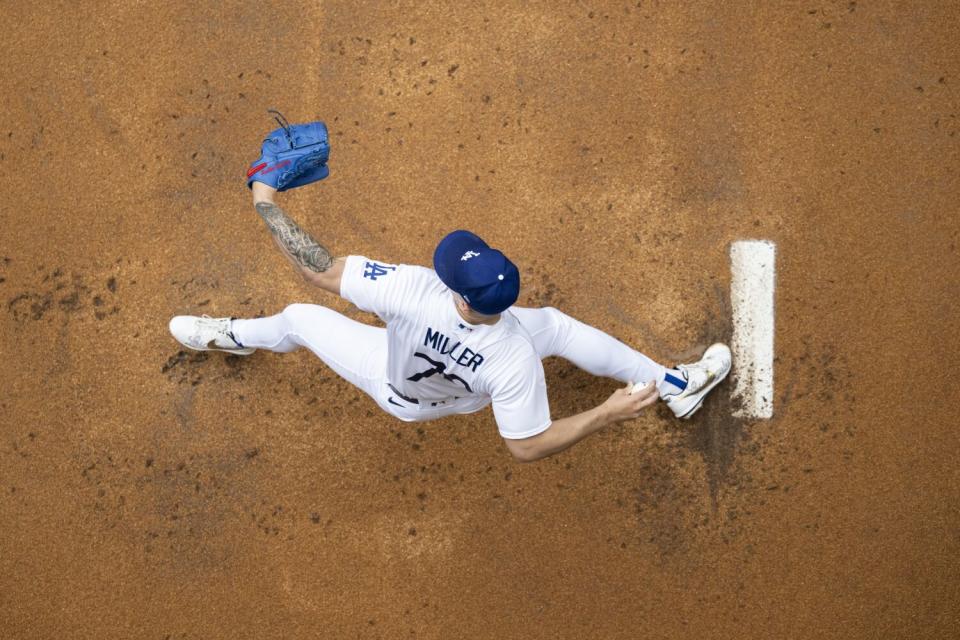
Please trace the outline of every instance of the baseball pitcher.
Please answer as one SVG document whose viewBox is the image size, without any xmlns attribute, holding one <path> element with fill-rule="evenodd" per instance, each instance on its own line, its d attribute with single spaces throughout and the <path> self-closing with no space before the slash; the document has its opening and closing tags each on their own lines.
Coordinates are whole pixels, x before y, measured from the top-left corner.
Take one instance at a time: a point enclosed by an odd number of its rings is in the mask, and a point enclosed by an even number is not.
<svg viewBox="0 0 960 640">
<path fill-rule="evenodd" d="M 634 418 L 660 398 L 678 418 L 689 418 L 731 368 L 731 350 L 721 343 L 710 346 L 698 362 L 667 368 L 612 337 L 553 308 L 517 308 L 521 277 L 516 266 L 502 253 L 471 232 L 457 229 L 440 240 L 433 255 L 433 269 L 412 265 L 394 264 L 358 255 L 336 257 L 306 232 L 276 203 L 277 193 L 317 181 L 329 176 L 327 128 L 320 122 L 291 125 L 277 113 L 278 127 L 263 142 L 261 157 L 252 164 L 246 175 L 254 206 L 284 256 L 306 281 L 382 318 L 386 329 L 359 323 L 319 304 L 292 304 L 274 316 L 256 319 L 175 316 L 168 325 L 173 336 L 187 348 L 249 355 L 259 348 L 284 354 L 305 346 L 337 373 L 370 396 L 383 410 L 402 421 L 422 421 L 475 412 L 491 404 L 500 435 L 515 458 L 526 463 L 558 453 L 608 425 Z M 573 416 L 554 418 L 549 410 L 542 358 L 560 356 L 592 374 L 626 383 L 600 405 Z"/>
</svg>

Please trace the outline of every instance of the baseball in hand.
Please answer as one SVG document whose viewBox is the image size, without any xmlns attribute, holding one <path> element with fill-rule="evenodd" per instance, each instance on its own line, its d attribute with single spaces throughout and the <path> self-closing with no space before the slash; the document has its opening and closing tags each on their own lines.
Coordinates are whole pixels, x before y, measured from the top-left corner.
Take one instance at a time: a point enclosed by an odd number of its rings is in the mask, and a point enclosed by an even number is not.
<svg viewBox="0 0 960 640">
<path fill-rule="evenodd" d="M 630 395 L 634 394 L 652 386 L 654 384 L 653 380 L 645 383 L 637 383 L 632 387 L 630 391 Z"/>
</svg>

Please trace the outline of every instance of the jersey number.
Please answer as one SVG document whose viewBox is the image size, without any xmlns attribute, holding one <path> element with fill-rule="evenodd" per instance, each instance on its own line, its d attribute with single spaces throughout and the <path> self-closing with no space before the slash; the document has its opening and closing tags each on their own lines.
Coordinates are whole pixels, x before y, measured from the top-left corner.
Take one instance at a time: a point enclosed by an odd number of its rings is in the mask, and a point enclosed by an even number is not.
<svg viewBox="0 0 960 640">
<path fill-rule="evenodd" d="M 415 352 L 414 356 L 419 357 L 430 363 L 432 367 L 424 371 L 415 374 L 407 378 L 407 380 L 414 382 L 424 378 L 428 378 L 436 374 L 440 374 L 444 378 L 451 381 L 455 381 L 461 383 L 468 392 L 472 392 L 472 390 L 467 382 L 463 379 L 455 374 L 445 372 L 446 364 L 433 360 L 426 355 L 420 352 Z"/>
</svg>

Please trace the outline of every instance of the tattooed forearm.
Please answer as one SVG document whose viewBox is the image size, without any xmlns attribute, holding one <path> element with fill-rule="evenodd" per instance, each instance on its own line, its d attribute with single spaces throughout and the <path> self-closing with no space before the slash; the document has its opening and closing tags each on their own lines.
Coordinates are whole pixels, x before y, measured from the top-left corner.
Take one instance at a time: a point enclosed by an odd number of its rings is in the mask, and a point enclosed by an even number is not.
<svg viewBox="0 0 960 640">
<path fill-rule="evenodd" d="M 329 251 L 314 240 L 310 235 L 305 232 L 276 204 L 267 202 L 257 202 L 255 208 L 279 243 L 298 265 L 318 273 L 326 271 L 332 266 L 333 260 Z"/>
</svg>

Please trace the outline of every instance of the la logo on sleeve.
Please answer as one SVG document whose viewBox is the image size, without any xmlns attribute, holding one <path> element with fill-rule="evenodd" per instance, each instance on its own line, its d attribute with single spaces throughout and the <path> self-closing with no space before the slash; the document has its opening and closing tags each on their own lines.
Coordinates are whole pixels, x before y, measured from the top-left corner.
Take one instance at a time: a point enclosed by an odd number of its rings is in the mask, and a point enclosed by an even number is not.
<svg viewBox="0 0 960 640">
<path fill-rule="evenodd" d="M 377 262 L 365 262 L 365 269 L 363 277 L 376 281 L 378 277 L 384 276 L 396 270 L 396 266 L 376 263 Z"/>
</svg>

